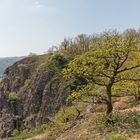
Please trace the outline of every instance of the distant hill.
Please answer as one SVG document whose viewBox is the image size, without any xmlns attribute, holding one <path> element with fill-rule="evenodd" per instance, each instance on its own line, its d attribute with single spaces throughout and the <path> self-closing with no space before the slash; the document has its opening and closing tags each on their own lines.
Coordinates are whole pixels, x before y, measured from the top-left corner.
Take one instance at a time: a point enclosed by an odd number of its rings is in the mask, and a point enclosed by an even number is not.
<svg viewBox="0 0 140 140">
<path fill-rule="evenodd" d="M 3 57 L 5 58 L 0 58 L 0 78 L 4 72 L 4 71 L 8 66 L 13 64 L 17 61 L 21 60 L 21 59 L 25 57 Z"/>
</svg>

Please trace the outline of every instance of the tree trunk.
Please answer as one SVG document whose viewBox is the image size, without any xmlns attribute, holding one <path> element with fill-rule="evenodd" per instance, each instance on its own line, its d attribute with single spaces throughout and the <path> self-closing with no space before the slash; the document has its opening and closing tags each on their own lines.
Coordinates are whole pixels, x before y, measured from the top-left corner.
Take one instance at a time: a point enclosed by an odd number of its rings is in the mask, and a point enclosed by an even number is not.
<svg viewBox="0 0 140 140">
<path fill-rule="evenodd" d="M 140 101 L 140 89 L 138 92 L 137 100 Z"/>
<path fill-rule="evenodd" d="M 107 109 L 106 113 L 108 116 L 111 112 L 112 113 L 113 108 L 112 103 L 111 101 L 108 101 L 107 105 Z"/>
<path fill-rule="evenodd" d="M 111 96 L 112 98 L 111 87 L 112 89 L 112 84 L 110 84 L 106 87 L 107 99 L 108 97 L 107 102 L 107 109 L 106 114 L 109 115 L 112 111 L 113 110 L 112 101 Z"/>
<path fill-rule="evenodd" d="M 112 87 L 112 84 L 110 84 L 106 87 L 107 99 L 107 108 L 106 115 L 107 119 L 106 117 L 106 123 L 109 124 L 114 125 L 114 121 L 113 121 L 111 116 L 113 115 L 111 114 L 113 109 L 112 102 L 112 97 L 111 99 L 112 95 L 111 91 Z"/>
<path fill-rule="evenodd" d="M 139 82 L 137 83 L 138 89 L 136 99 L 138 102 L 140 99 L 140 83 Z"/>
</svg>

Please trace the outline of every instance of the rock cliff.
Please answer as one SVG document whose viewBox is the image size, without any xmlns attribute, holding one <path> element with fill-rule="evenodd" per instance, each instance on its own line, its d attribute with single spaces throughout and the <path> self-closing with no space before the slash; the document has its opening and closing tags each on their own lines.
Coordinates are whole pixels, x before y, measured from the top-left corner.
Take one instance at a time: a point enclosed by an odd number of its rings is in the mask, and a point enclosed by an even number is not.
<svg viewBox="0 0 140 140">
<path fill-rule="evenodd" d="M 13 65 L 7 68 L 5 72 L 2 80 L 0 84 L 0 138 L 7 137 L 12 135 L 13 130 L 18 130 L 29 129 L 41 124 L 49 122 L 50 120 L 55 114 L 59 109 L 62 104 L 65 104 L 65 99 L 69 93 L 69 89 L 66 87 L 65 80 L 61 74 L 61 69 L 66 66 L 67 60 L 63 56 L 59 55 L 50 55 L 46 55 L 36 56 L 29 57 L 17 62 Z"/>
</svg>

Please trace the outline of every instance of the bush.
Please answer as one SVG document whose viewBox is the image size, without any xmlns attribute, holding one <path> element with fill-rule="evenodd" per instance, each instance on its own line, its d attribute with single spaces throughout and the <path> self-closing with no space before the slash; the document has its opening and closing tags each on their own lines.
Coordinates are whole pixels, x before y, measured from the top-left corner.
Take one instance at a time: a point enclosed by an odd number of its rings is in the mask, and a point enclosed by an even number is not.
<svg viewBox="0 0 140 140">
<path fill-rule="evenodd" d="M 64 68 L 64 67 L 67 62 L 67 61 L 63 56 L 59 55 L 54 55 L 52 58 L 52 60 L 57 67 Z"/>
<path fill-rule="evenodd" d="M 49 69 L 53 70 L 54 71 L 59 71 L 63 69 L 66 65 L 68 63 L 66 59 L 62 56 L 57 54 L 58 55 L 53 55 L 51 56 L 49 62 L 50 60 L 49 65 Z"/>
</svg>

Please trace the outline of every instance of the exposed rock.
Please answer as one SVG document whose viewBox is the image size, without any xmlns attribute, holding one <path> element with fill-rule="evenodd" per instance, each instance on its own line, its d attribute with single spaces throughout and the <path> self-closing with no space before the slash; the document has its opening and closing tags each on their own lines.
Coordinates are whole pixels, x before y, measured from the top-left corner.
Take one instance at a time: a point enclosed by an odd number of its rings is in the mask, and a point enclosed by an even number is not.
<svg viewBox="0 0 140 140">
<path fill-rule="evenodd" d="M 69 89 L 66 86 L 65 81 L 61 75 L 60 70 L 61 72 L 61 66 L 63 66 L 65 62 L 60 64 L 58 62 L 56 63 L 57 59 L 51 59 L 53 56 L 48 57 L 48 55 L 44 55 L 40 56 L 35 56 L 23 59 L 7 69 L 2 80 L 0 84 L 0 131 L 0 138 L 11 136 L 14 129 L 20 130 L 33 128 L 39 124 L 47 123 L 50 120 L 47 118 L 53 117 L 59 109 L 61 105 L 65 103 L 65 99 L 69 93 Z"/>
</svg>

